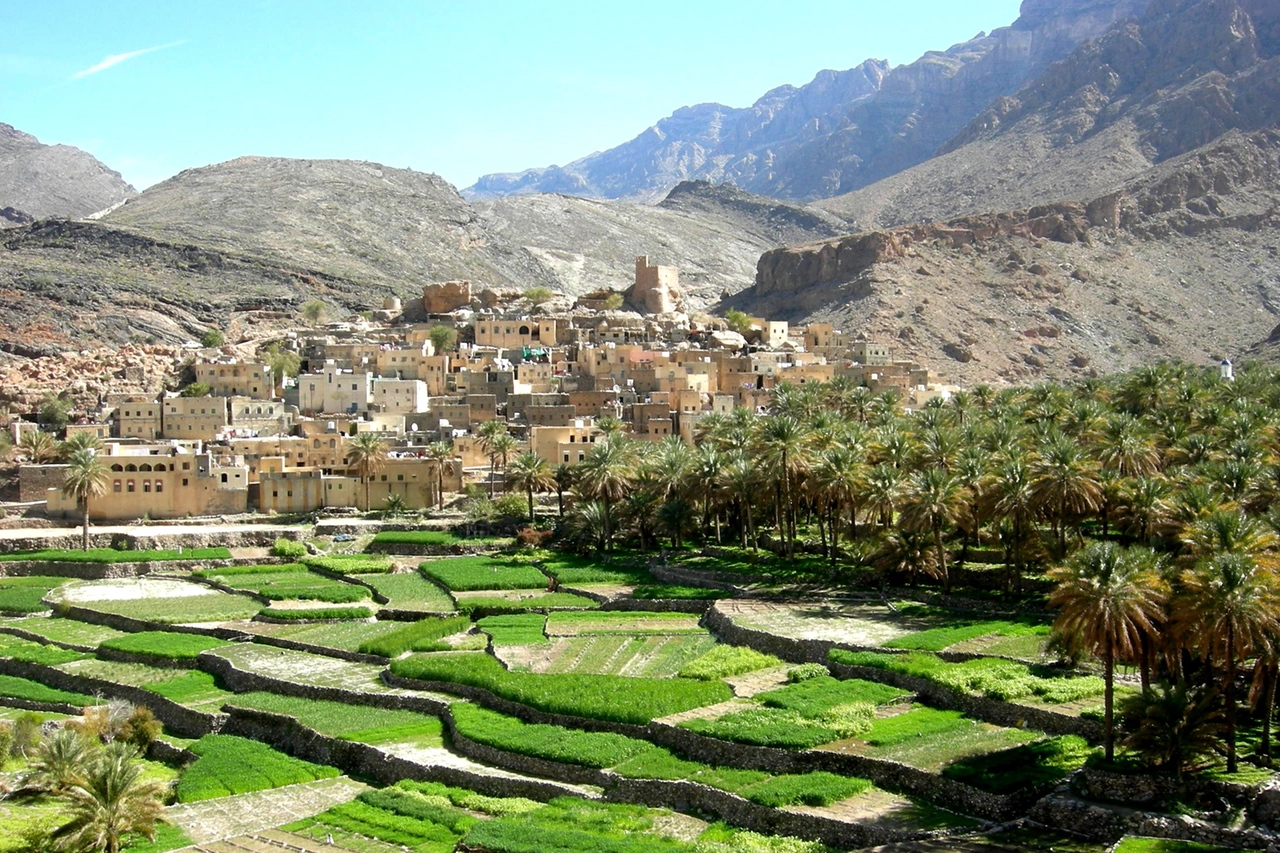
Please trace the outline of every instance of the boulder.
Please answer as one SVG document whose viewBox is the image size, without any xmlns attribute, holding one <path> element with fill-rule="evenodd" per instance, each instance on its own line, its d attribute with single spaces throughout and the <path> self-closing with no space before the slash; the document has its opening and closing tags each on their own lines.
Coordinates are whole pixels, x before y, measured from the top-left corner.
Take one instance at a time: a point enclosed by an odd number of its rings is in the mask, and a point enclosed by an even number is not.
<svg viewBox="0 0 1280 853">
<path fill-rule="evenodd" d="M 423 289 L 423 305 L 428 314 L 442 314 L 451 312 L 457 309 L 469 306 L 471 302 L 471 281 L 448 281 L 425 285 Z"/>
</svg>

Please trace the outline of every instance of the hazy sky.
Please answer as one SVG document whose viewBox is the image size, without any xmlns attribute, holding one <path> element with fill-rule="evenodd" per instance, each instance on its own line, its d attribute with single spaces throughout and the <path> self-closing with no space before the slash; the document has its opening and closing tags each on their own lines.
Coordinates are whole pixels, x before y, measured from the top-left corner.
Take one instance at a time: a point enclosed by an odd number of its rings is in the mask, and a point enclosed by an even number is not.
<svg viewBox="0 0 1280 853">
<path fill-rule="evenodd" d="M 680 106 L 712 100 L 741 108 L 775 85 L 807 83 L 820 69 L 846 69 L 874 56 L 898 65 L 1015 20 L 1019 0 L 795 0 L 791 2 L 555 2 L 336 2 L 137 0 L 0 0 L 0 119 L 47 142 L 71 144 L 90 151 L 140 189 L 185 169 L 246 155 L 361 159 L 437 173 L 461 188 L 485 173 L 557 164 L 625 142 Z"/>
</svg>

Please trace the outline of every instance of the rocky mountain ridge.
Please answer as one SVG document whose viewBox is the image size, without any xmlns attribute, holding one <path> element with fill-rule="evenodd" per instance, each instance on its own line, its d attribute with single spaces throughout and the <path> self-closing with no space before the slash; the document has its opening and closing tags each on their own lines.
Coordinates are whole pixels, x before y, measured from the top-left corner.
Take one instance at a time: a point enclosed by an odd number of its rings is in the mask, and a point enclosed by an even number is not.
<svg viewBox="0 0 1280 853">
<path fill-rule="evenodd" d="M 0 122 L 0 228 L 23 224 L 37 219 L 56 216 L 77 218 L 96 213 L 135 195 L 136 191 L 117 173 L 86 152 L 71 146 L 41 144 L 37 138 Z"/>
<path fill-rule="evenodd" d="M 656 200 L 682 179 L 698 178 L 732 182 L 752 192 L 781 198 L 812 199 L 848 192 L 928 159 L 996 97 L 1011 94 L 1082 42 L 1103 34 L 1113 23 L 1140 14 L 1149 0 L 1024 0 L 1018 21 L 942 51 L 931 51 L 913 63 L 891 69 L 883 61 L 869 60 L 846 72 L 823 71 L 805 86 L 775 88 L 745 110 L 710 104 L 682 108 L 623 145 L 559 166 L 484 176 L 462 193 L 472 199 L 540 192 L 564 193 L 597 198 Z"/>
</svg>

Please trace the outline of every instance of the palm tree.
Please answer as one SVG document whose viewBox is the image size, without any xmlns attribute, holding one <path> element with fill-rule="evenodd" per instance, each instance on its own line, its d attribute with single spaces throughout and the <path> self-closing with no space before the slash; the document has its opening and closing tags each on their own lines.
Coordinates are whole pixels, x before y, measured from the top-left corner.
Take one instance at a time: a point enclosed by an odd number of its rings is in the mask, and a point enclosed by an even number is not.
<svg viewBox="0 0 1280 853">
<path fill-rule="evenodd" d="M 1219 509 L 1192 523 L 1182 539 L 1193 557 L 1203 557 L 1218 553 L 1231 553 L 1253 555 L 1275 548 L 1278 542 L 1277 535 L 1260 522 L 1237 510 Z"/>
<path fill-rule="evenodd" d="M 534 505 L 534 493 L 546 491 L 555 485 L 555 473 L 549 464 L 534 452 L 525 452 L 516 457 L 506 471 L 506 478 L 510 487 L 522 489 L 527 493 L 530 525 L 535 522 Z"/>
<path fill-rule="evenodd" d="M 89 545 L 89 500 L 106 494 L 109 472 L 94 450 L 86 448 L 73 451 L 68 460 L 62 491 L 65 496 L 74 498 L 78 508 L 82 513 L 82 550 L 88 551 Z"/>
<path fill-rule="evenodd" d="M 774 477 L 778 496 L 778 524 L 788 557 L 793 554 L 796 535 L 796 515 L 795 498 L 798 482 L 808 465 L 805 443 L 808 432 L 799 420 L 785 415 L 769 416 L 763 420 L 757 438 L 761 461 Z"/>
<path fill-rule="evenodd" d="M 576 476 L 576 468 L 569 463 L 561 463 L 556 465 L 554 472 L 555 485 L 557 493 L 558 513 L 560 517 L 564 517 L 564 493 L 573 486 Z"/>
<path fill-rule="evenodd" d="M 722 468 L 719 478 L 720 484 L 738 505 L 739 525 L 741 547 L 746 549 L 749 537 L 754 550 L 758 551 L 752 516 L 752 500 L 759 487 L 759 474 L 753 461 L 741 451 L 737 451 Z"/>
<path fill-rule="evenodd" d="M 74 729 L 62 727 L 41 742 L 32 758 L 29 770 L 24 778 L 24 784 L 46 789 L 56 794 L 61 793 L 71 786 L 85 767 L 96 743 Z"/>
<path fill-rule="evenodd" d="M 1182 779 L 1184 771 L 1196 756 L 1210 754 L 1221 747 L 1221 732 L 1225 730 L 1221 705 L 1221 694 L 1215 690 L 1198 690 L 1191 688 L 1183 681 L 1173 685 L 1156 686 L 1151 692 L 1132 697 L 1125 705 L 1125 716 L 1136 718 L 1136 729 L 1124 744 L 1148 761 L 1163 769 L 1172 769 L 1178 779 Z"/>
<path fill-rule="evenodd" d="M 429 445 L 426 450 L 426 458 L 430 460 L 435 467 L 437 476 L 438 508 L 443 511 L 444 503 L 444 466 L 455 456 L 452 444 L 446 441 L 438 441 Z"/>
<path fill-rule="evenodd" d="M 1065 534 L 1067 518 L 1073 514 L 1082 514 L 1098 509 L 1102 499 L 1101 487 L 1097 475 L 1097 466 L 1085 456 L 1074 440 L 1064 436 L 1051 437 L 1041 448 L 1031 464 L 1032 489 L 1038 504 L 1053 520 L 1059 548 L 1065 548 Z"/>
<path fill-rule="evenodd" d="M 95 434 L 88 432 L 81 431 L 71 433 L 68 437 L 58 448 L 60 457 L 65 461 L 77 450 L 89 449 L 99 453 L 104 447 L 102 439 Z"/>
<path fill-rule="evenodd" d="M 23 433 L 19 440 L 18 447 L 26 455 L 29 462 L 33 464 L 46 464 L 56 460 L 58 453 L 57 442 L 52 434 L 40 430 L 30 430 Z"/>
<path fill-rule="evenodd" d="M 494 495 L 494 479 L 497 455 L 494 451 L 494 444 L 502 435 L 508 435 L 507 425 L 504 420 L 494 419 L 481 424 L 474 430 L 482 450 L 488 457 L 490 461 L 489 488 L 489 496 L 491 500 Z"/>
<path fill-rule="evenodd" d="M 912 474 L 902 512 L 903 525 L 909 529 L 931 533 L 934 546 L 936 571 L 943 582 L 943 594 L 951 594 L 951 583 L 942 536 L 944 530 L 956 522 L 964 508 L 964 493 L 957 479 L 941 467 L 933 467 Z"/>
<path fill-rule="evenodd" d="M 612 518 L 614 505 L 625 497 L 634 480 L 636 463 L 636 452 L 631 442 L 620 432 L 608 433 L 589 450 L 577 467 L 578 486 L 587 496 L 599 500 L 603 505 L 604 540 L 606 551 L 612 538 Z"/>
<path fill-rule="evenodd" d="M 1183 589 L 1177 605 L 1179 635 L 1185 638 L 1188 645 L 1199 650 L 1209 661 L 1225 661 L 1226 671 L 1223 692 L 1225 702 L 1227 734 L 1227 772 L 1237 772 L 1235 702 L 1234 693 L 1237 664 L 1255 653 L 1271 649 L 1280 635 L 1280 619 L 1276 616 L 1280 605 L 1280 580 L 1272 570 L 1247 553 L 1221 551 L 1201 560 L 1181 577 Z"/>
<path fill-rule="evenodd" d="M 1060 611 L 1053 627 L 1064 635 L 1077 637 L 1087 650 L 1102 657 L 1104 668 L 1104 704 L 1105 752 L 1108 762 L 1114 758 L 1114 670 L 1117 657 L 1130 657 L 1141 647 L 1143 634 L 1153 634 L 1163 613 L 1166 591 L 1159 574 L 1159 561 L 1151 551 L 1138 547 L 1126 549 L 1109 542 L 1093 542 L 1076 554 L 1064 565 L 1050 570 L 1047 577 L 1058 585 L 1049 598 L 1049 604 Z"/>
<path fill-rule="evenodd" d="M 518 446 L 516 439 L 508 433 L 505 432 L 494 437 L 489 448 L 491 468 L 490 473 L 491 499 L 494 480 L 496 476 L 495 465 L 500 462 L 505 474 L 509 456 Z"/>
<path fill-rule="evenodd" d="M 131 833 L 138 833 L 153 841 L 158 824 L 166 822 L 163 813 L 163 785 L 142 782 L 142 766 L 132 745 L 123 741 L 115 741 L 101 748 L 68 789 L 70 821 L 51 834 L 56 846 L 68 850 L 95 850 L 107 853 L 119 853 L 122 840 Z"/>
<path fill-rule="evenodd" d="M 387 459 L 387 444 L 377 433 L 366 432 L 358 434 L 346 442 L 346 455 L 350 466 L 356 468 L 365 485 L 365 511 L 370 510 L 370 483 L 372 476 L 384 467 Z"/>
</svg>

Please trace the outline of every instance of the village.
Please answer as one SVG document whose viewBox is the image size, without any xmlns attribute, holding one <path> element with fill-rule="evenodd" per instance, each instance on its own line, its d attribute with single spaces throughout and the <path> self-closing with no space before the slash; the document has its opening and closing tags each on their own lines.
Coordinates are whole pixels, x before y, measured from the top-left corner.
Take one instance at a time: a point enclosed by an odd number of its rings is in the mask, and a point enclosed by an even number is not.
<svg viewBox="0 0 1280 853">
<path fill-rule="evenodd" d="M 67 439 L 84 433 L 101 441 L 110 477 L 105 494 L 89 498 L 89 517 L 98 521 L 223 516 L 256 513 L 303 514 L 327 508 L 422 510 L 441 504 L 444 494 L 462 492 L 466 483 L 493 478 L 508 460 L 528 450 L 553 467 L 579 463 L 598 436 L 616 428 L 653 443 L 674 435 L 693 445 L 700 417 L 741 408 L 765 413 L 776 385 L 840 381 L 877 393 L 890 392 L 909 410 L 955 391 L 919 364 L 896 357 L 892 347 L 818 323 L 792 329 L 787 322 L 741 316 L 697 322 L 686 313 L 677 268 L 653 265 L 643 256 L 636 258 L 634 285 L 623 293 L 605 290 L 582 297 L 567 311 L 543 310 L 544 293 L 501 302 L 491 290 L 474 293 L 470 281 L 425 285 L 420 304 L 387 299 L 381 311 L 287 334 L 279 350 L 292 355 L 283 359 L 236 357 L 215 346 L 196 349 L 191 367 L 195 380 L 176 392 L 103 394 L 100 406 L 65 425 Z M 36 458 L 19 468 L 19 502 L 47 502 L 48 517 L 80 517 L 76 499 L 63 492 L 66 464 Z M 386 450 L 375 471 L 362 470 L 351 452 L 353 437 L 376 435 Z M 14 419 L 8 426 L 15 444 L 41 427 L 32 420 Z M 280 365 L 298 364 L 294 375 Z"/>
</svg>

